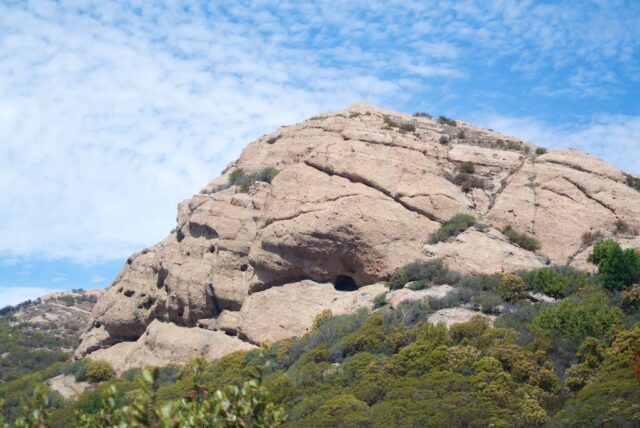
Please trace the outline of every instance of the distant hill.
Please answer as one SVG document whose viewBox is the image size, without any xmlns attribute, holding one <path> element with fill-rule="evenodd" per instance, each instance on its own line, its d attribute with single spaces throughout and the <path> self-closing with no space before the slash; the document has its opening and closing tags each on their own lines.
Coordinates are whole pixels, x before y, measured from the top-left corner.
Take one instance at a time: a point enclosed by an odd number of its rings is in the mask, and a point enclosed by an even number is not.
<svg viewBox="0 0 640 428">
<path fill-rule="evenodd" d="M 15 379 L 27 373 L 49 367 L 53 362 L 67 360 L 80 341 L 80 337 L 87 325 L 93 306 L 104 291 L 100 289 L 50 293 L 32 301 L 28 301 L 14 306 L 8 306 L 0 310 L 0 382 Z"/>
</svg>

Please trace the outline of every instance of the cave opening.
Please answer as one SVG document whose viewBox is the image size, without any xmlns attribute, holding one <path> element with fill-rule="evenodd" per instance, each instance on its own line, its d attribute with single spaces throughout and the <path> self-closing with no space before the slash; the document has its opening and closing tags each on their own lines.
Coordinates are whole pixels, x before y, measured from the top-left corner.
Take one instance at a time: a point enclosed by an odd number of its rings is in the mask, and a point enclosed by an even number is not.
<svg viewBox="0 0 640 428">
<path fill-rule="evenodd" d="M 355 291 L 358 289 L 358 285 L 352 277 L 343 275 L 336 276 L 334 283 L 334 288 L 339 291 Z"/>
</svg>

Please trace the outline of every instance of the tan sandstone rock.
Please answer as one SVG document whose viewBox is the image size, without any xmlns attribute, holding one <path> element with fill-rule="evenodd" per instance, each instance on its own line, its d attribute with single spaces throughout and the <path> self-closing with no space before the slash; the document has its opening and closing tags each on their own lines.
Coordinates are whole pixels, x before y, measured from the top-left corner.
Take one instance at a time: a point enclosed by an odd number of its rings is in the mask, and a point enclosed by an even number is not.
<svg viewBox="0 0 640 428">
<path fill-rule="evenodd" d="M 182 364 L 202 355 L 210 359 L 216 359 L 235 352 L 256 349 L 253 345 L 217 331 L 211 331 L 199 328 L 193 328 L 179 327 L 172 323 L 164 323 L 155 319 L 147 328 L 144 334 L 136 342 L 122 342 L 107 349 L 101 349 L 89 354 L 89 358 L 108 361 L 119 375 L 130 368 L 148 366 L 159 366 L 171 363 Z"/>
<path fill-rule="evenodd" d="M 428 322 L 434 324 L 444 323 L 448 328 L 455 324 L 467 322 L 476 316 L 482 316 L 488 319 L 492 326 L 496 318 L 495 316 L 483 314 L 482 312 L 459 307 L 447 308 L 439 310 L 428 317 Z"/>
<path fill-rule="evenodd" d="M 158 362 L 181 361 L 198 350 L 185 342 L 174 342 L 168 331 L 193 332 L 193 342 L 201 345 L 203 336 L 220 338 L 220 349 L 238 349 L 249 343 L 267 343 L 306 332 L 317 314 L 326 308 L 341 314 L 369 304 L 372 298 L 385 290 L 378 282 L 387 280 L 395 269 L 417 259 L 441 258 L 455 270 L 465 273 L 505 272 L 545 266 L 547 258 L 554 263 L 579 265 L 584 256 L 582 234 L 597 231 L 610 235 L 620 220 L 640 230 L 640 193 L 627 185 L 624 173 L 588 155 L 568 150 L 551 151 L 539 157 L 531 144 L 459 121 L 455 127 L 427 117 L 415 117 L 358 103 L 347 110 L 319 115 L 301 123 L 283 127 L 250 143 L 238 158 L 197 195 L 179 204 L 176 227 L 162 242 L 131 256 L 111 286 L 94 307 L 90 323 L 74 356 L 103 353 L 127 367 L 143 363 L 137 352 Z M 429 235 L 457 213 L 468 213 L 489 227 L 483 231 L 472 229 L 442 244 L 426 245 Z M 257 173 L 269 166 L 280 170 L 271 183 L 255 182 L 245 194 L 240 187 L 228 185 L 231 173 Z M 536 255 L 509 243 L 499 231 L 508 226 L 533 236 L 542 244 Z M 474 163 L 474 175 L 486 185 L 465 192 L 453 182 L 465 161 Z M 358 291 L 337 291 L 332 284 L 343 281 Z M 220 329 L 212 334 L 197 325 Z M 206 293 L 211 284 L 215 299 Z M 184 352 L 171 350 L 176 346 L 183 346 Z"/>
<path fill-rule="evenodd" d="M 446 296 L 455 289 L 448 285 L 439 285 L 420 290 L 415 291 L 405 287 L 401 289 L 390 291 L 386 296 L 389 307 L 393 309 L 397 308 L 400 303 L 408 301 L 435 298 L 441 298 Z"/>
<path fill-rule="evenodd" d="M 346 292 L 335 290 L 331 283 L 320 283 L 307 280 L 300 282 L 269 288 L 268 290 L 250 295 L 239 314 L 239 325 L 238 330 L 239 336 L 253 343 L 272 343 L 285 338 L 296 336 L 300 337 L 308 331 L 316 317 L 325 310 L 330 310 L 335 315 L 355 312 L 362 307 L 371 308 L 373 298 L 377 295 L 386 291 L 386 286 L 380 283 L 362 287 L 356 291 Z"/>
<path fill-rule="evenodd" d="M 501 233 L 494 229 L 490 229 L 485 232 L 481 232 L 473 228 L 471 228 L 446 242 L 442 242 L 432 245 L 425 245 L 423 250 L 425 255 L 432 259 L 442 259 L 451 269 L 463 274 L 484 273 L 488 274 L 495 273 L 509 273 L 521 270 L 526 270 L 542 268 L 546 263 L 544 259 L 509 242 Z"/>
</svg>

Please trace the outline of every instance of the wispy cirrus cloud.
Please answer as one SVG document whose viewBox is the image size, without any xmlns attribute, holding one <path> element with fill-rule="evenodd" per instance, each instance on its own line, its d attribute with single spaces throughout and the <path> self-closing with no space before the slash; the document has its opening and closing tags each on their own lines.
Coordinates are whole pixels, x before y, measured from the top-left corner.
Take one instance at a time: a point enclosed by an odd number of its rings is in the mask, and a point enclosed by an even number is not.
<svg viewBox="0 0 640 428">
<path fill-rule="evenodd" d="M 637 159 L 605 149 L 614 145 L 631 150 L 639 108 L 637 104 L 639 72 L 640 6 L 635 1 L 546 2 L 501 0 L 491 1 L 412 1 L 292 2 L 204 2 L 44 1 L 0 4 L 0 195 L 0 259 L 13 260 L 32 257 L 69 259 L 82 263 L 116 259 L 162 238 L 174 221 L 176 203 L 201 189 L 252 139 L 279 126 L 363 100 L 406 111 L 428 111 L 466 117 L 495 111 L 492 127 L 524 136 L 548 146 L 571 144 L 593 152 L 622 167 L 638 171 Z M 574 120 L 582 125 L 563 125 Z"/>
<path fill-rule="evenodd" d="M 591 118 L 588 122 L 568 125 L 553 125 L 534 118 L 489 115 L 485 117 L 476 117 L 478 122 L 489 128 L 498 129 L 505 133 L 520 137 L 540 146 L 551 148 L 576 148 L 633 173 L 640 174 L 640 117 L 633 117 L 621 115 L 601 115 Z"/>
</svg>

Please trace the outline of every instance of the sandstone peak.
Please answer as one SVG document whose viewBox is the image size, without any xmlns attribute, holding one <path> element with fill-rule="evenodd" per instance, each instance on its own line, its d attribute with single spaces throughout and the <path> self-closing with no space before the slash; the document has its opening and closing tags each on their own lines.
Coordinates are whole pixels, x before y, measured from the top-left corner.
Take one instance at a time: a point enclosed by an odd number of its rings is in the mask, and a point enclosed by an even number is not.
<svg viewBox="0 0 640 428">
<path fill-rule="evenodd" d="M 182 361 L 202 353 L 213 357 L 306 332 L 315 316 L 327 308 L 338 313 L 368 306 L 394 270 L 414 260 L 443 259 L 453 269 L 464 273 L 506 272 L 581 261 L 590 244 L 588 237 L 596 233 L 607 235 L 640 228 L 640 193 L 633 186 L 634 178 L 590 156 L 570 150 L 544 151 L 522 140 L 444 117 L 433 118 L 425 114 L 408 115 L 357 103 L 346 110 L 318 115 L 298 124 L 286 126 L 249 144 L 240 156 L 198 194 L 179 204 L 176 228 L 160 243 L 131 256 L 104 296 L 99 299 L 76 356 L 95 354 L 117 363 L 119 371 L 143 362 L 134 355 L 156 352 L 165 362 Z M 429 236 L 456 214 L 467 213 L 483 224 L 447 241 L 428 245 Z M 536 238 L 542 246 L 535 252 L 517 246 L 503 232 L 507 227 Z M 184 348 L 185 337 L 192 337 L 194 346 Z M 170 350 L 174 345 L 183 347 L 180 352 Z"/>
</svg>

